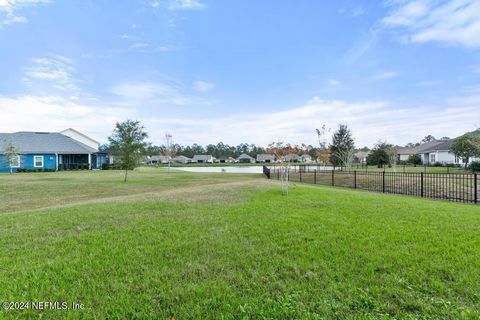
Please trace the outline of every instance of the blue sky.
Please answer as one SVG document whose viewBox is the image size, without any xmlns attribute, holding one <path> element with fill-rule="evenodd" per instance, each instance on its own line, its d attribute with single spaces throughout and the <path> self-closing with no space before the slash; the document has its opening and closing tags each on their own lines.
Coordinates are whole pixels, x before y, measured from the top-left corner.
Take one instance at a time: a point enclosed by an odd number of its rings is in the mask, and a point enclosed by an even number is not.
<svg viewBox="0 0 480 320">
<path fill-rule="evenodd" d="M 182 144 L 233 143 L 247 142 L 263 145 L 279 140 L 294 143 L 316 143 L 315 128 L 325 123 L 334 129 L 339 123 L 347 123 L 352 129 L 358 146 L 371 145 L 380 139 L 399 144 L 420 140 L 427 134 L 453 137 L 480 127 L 480 1 L 464 0 L 312 1 L 182 0 L 104 1 L 0 0 L 0 132 L 25 131 L 58 131 L 71 126 L 104 142 L 116 121 L 132 118 L 143 122 L 154 143 L 161 143 L 165 132 L 173 133 L 174 141 Z"/>
</svg>

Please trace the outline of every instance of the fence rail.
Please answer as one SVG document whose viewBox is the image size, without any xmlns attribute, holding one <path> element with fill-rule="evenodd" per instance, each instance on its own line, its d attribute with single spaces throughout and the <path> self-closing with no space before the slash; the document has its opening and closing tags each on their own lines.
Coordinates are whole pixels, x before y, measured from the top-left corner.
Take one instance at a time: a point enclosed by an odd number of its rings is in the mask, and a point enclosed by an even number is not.
<svg viewBox="0 0 480 320">
<path fill-rule="evenodd" d="M 322 170 L 303 168 L 299 170 L 296 168 L 288 171 L 290 181 L 295 181 L 305 183 L 343 187 L 386 193 L 408 195 L 427 198 L 479 204 L 480 199 L 479 178 L 477 173 L 471 174 L 460 174 L 428 173 L 378 172 L 328 170 Z M 274 167 L 270 168 L 264 167 L 264 172 L 268 178 L 278 179 L 279 175 L 279 167 Z"/>
</svg>

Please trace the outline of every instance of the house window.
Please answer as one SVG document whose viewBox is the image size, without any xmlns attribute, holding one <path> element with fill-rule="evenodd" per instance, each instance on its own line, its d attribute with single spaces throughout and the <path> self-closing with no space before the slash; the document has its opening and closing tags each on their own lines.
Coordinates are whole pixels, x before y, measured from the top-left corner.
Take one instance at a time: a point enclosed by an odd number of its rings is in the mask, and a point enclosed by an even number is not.
<svg viewBox="0 0 480 320">
<path fill-rule="evenodd" d="M 34 167 L 43 167 L 44 165 L 44 157 L 42 156 L 34 156 Z"/>
<path fill-rule="evenodd" d="M 18 156 L 13 157 L 10 162 L 10 167 L 15 168 L 19 168 L 20 166 L 20 156 L 16 155 Z"/>
<path fill-rule="evenodd" d="M 436 155 L 435 154 L 431 154 L 430 157 L 430 163 L 435 163 L 436 161 Z"/>
</svg>

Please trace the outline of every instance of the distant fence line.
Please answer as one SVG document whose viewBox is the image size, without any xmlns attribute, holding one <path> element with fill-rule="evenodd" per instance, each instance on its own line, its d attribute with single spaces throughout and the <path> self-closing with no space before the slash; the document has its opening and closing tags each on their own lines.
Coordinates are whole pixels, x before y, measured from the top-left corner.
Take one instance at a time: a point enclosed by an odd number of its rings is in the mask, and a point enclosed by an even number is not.
<svg viewBox="0 0 480 320">
<path fill-rule="evenodd" d="M 479 202 L 478 174 L 460 173 L 418 173 L 390 172 L 371 172 L 361 171 L 319 170 L 306 167 L 299 169 L 289 169 L 288 175 L 290 181 L 315 184 L 352 188 L 384 193 L 408 195 L 426 198 L 478 204 Z M 264 174 L 270 179 L 280 179 L 280 171 L 279 167 L 273 167 L 269 168 L 264 165 L 263 170 Z"/>
</svg>

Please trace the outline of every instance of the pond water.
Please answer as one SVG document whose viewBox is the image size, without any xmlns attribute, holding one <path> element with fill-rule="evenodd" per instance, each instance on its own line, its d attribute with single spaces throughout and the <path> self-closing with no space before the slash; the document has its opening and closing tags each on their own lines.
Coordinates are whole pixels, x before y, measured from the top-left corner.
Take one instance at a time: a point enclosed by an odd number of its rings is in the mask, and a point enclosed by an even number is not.
<svg viewBox="0 0 480 320">
<path fill-rule="evenodd" d="M 176 167 L 171 169 L 192 172 L 217 173 L 221 172 L 234 173 L 254 173 L 259 174 L 263 173 L 263 166 L 237 166 L 239 167 L 231 166 L 217 167 L 211 166 L 213 167 Z"/>
<path fill-rule="evenodd" d="M 234 173 L 248 173 L 263 174 L 263 166 L 223 166 L 201 167 L 195 167 L 175 167 L 171 169 L 192 172 L 217 173 L 221 172 Z M 310 170 L 315 170 L 313 169 L 322 170 L 332 170 L 332 167 L 316 166 L 301 166 Z M 291 170 L 295 170 L 295 166 L 292 165 L 290 168 Z"/>
</svg>

